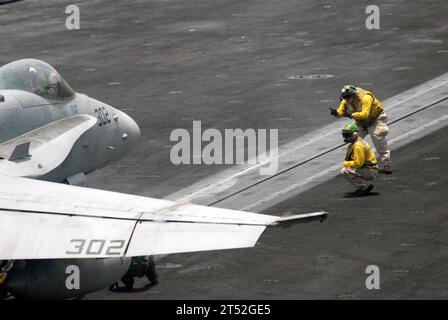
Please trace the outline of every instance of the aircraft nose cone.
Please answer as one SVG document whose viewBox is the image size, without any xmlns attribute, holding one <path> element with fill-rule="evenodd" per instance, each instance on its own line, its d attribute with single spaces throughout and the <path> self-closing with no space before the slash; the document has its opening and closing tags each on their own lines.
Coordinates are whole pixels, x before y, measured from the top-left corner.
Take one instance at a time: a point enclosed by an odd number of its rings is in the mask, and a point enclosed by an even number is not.
<svg viewBox="0 0 448 320">
<path fill-rule="evenodd" d="M 122 111 L 120 117 L 122 121 L 122 127 L 123 131 L 122 136 L 123 141 L 124 141 L 129 144 L 133 147 L 137 144 L 141 135 L 141 132 L 139 127 L 137 123 L 129 116 L 123 112 Z"/>
</svg>

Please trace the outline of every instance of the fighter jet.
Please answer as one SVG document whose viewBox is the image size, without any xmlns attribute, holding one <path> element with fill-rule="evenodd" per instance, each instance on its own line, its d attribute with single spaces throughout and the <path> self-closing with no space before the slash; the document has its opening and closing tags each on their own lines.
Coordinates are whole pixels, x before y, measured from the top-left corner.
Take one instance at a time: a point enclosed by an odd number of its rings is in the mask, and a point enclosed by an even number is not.
<svg viewBox="0 0 448 320">
<path fill-rule="evenodd" d="M 321 212 L 282 217 L 170 201 L 88 188 L 86 175 L 127 155 L 138 142 L 141 130 L 132 118 L 109 105 L 80 93 L 76 93 L 53 67 L 39 60 L 25 59 L 9 63 L 0 68 L 0 262 L 1 286 L 16 297 L 44 299 L 49 298 L 62 299 L 79 296 L 102 289 L 116 282 L 129 268 L 132 257 L 208 250 L 253 247 L 266 226 L 278 226 L 324 219 L 327 213 Z M 73 270 L 77 271 L 78 283 L 69 281 Z"/>
</svg>

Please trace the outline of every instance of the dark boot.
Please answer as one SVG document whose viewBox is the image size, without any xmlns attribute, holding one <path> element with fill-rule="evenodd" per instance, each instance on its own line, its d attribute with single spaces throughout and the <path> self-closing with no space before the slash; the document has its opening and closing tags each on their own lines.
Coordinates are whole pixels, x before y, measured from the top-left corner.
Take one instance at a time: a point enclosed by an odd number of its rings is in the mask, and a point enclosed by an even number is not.
<svg viewBox="0 0 448 320">
<path fill-rule="evenodd" d="M 125 286 L 126 290 L 131 290 L 133 289 L 134 281 L 133 277 L 128 275 L 126 275 L 122 277 L 121 280 Z"/>
<path fill-rule="evenodd" d="M 384 165 L 383 168 L 378 170 L 379 173 L 386 174 L 392 174 L 392 170 L 390 165 Z"/>
<path fill-rule="evenodd" d="M 118 289 L 119 285 L 118 287 L 118 282 L 117 282 L 113 283 L 113 284 L 109 286 L 109 290 L 112 291 Z"/>
</svg>

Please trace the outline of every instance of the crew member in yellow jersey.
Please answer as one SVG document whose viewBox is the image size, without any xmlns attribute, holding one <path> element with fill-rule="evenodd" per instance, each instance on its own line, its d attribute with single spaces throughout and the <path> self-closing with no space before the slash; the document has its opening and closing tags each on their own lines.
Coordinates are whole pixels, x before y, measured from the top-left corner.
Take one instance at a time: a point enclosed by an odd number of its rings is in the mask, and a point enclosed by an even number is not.
<svg viewBox="0 0 448 320">
<path fill-rule="evenodd" d="M 366 195 L 372 191 L 373 185 L 369 182 L 375 179 L 378 169 L 377 160 L 373 151 L 369 145 L 358 135 L 358 126 L 354 123 L 347 123 L 342 130 L 342 134 L 345 142 L 349 143 L 346 154 L 345 160 L 343 163 L 343 167 L 341 171 L 345 178 L 352 184 L 357 187 L 355 194 L 361 196 Z"/>
<path fill-rule="evenodd" d="M 346 85 L 341 91 L 341 102 L 338 109 L 330 108 L 331 114 L 337 117 L 343 116 L 354 119 L 359 129 L 359 136 L 363 138 L 369 133 L 373 143 L 380 157 L 380 168 L 378 172 L 391 175 L 392 171 L 390 152 L 386 138 L 389 131 L 387 124 L 387 116 L 381 103 L 372 93 L 359 87 L 355 87 L 351 85 Z"/>
</svg>

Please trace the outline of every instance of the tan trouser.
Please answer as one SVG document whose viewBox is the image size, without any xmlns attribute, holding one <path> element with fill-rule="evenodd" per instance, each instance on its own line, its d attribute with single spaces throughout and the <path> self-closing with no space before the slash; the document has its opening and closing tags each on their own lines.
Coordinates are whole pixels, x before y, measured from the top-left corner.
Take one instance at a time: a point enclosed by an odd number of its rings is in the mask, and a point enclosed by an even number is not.
<svg viewBox="0 0 448 320">
<path fill-rule="evenodd" d="M 368 134 L 370 134 L 372 142 L 374 145 L 376 150 L 380 157 L 381 167 L 387 166 L 391 166 L 390 151 L 387 142 L 386 137 L 389 131 L 387 124 L 387 116 L 384 111 L 371 125 L 367 127 L 367 131 L 364 127 L 359 127 L 359 131 L 358 134 L 363 138 Z"/>
<path fill-rule="evenodd" d="M 352 184 L 358 188 L 364 188 L 368 186 L 368 181 L 371 181 L 375 179 L 377 174 L 377 170 L 375 169 L 366 167 L 357 169 L 349 167 L 343 167 L 341 171 L 341 172 L 346 179 Z"/>
</svg>

